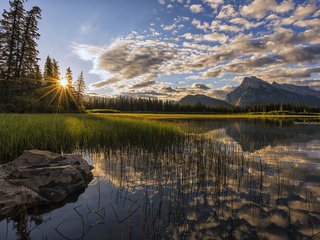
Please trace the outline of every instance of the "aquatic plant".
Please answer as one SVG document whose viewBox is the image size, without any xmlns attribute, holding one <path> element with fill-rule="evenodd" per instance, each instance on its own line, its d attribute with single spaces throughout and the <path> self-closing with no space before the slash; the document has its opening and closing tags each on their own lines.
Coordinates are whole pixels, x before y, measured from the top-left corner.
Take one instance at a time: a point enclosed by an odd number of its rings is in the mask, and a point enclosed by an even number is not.
<svg viewBox="0 0 320 240">
<path fill-rule="evenodd" d="M 88 149 L 96 149 L 102 147 L 121 146 L 125 145 L 154 146 L 165 144 L 170 144 L 182 135 L 181 131 L 176 125 L 168 123 L 130 117 L 124 117 L 105 115 L 83 114 L 61 114 L 57 115 L 49 114 L 2 114 L 0 117 L 0 163 L 12 160 L 21 154 L 23 150 L 32 149 L 50 150 L 58 153 L 63 152 L 68 152 L 83 148 Z"/>
</svg>

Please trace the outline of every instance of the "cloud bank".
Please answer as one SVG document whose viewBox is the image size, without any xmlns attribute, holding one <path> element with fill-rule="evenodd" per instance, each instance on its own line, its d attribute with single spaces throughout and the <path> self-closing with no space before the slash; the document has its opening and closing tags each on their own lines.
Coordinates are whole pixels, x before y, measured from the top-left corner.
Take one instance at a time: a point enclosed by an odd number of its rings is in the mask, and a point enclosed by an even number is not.
<svg viewBox="0 0 320 240">
<path fill-rule="evenodd" d="M 81 59 L 92 62 L 92 68 L 91 73 L 98 74 L 101 79 L 89 86 L 93 90 L 109 89 L 112 94 L 125 94 L 131 96 L 156 97 L 163 98 L 178 99 L 188 94 L 204 94 L 215 97 L 224 98 L 227 92 L 234 89 L 243 76 L 256 75 L 268 81 L 274 81 L 286 83 L 304 83 L 316 89 L 320 88 L 317 81 L 320 77 L 320 17 L 319 3 L 312 2 L 296 3 L 292 0 L 287 0 L 279 2 L 274 0 L 253 0 L 241 6 L 234 5 L 221 0 L 203 0 L 203 4 L 191 4 L 189 0 L 170 1 L 173 13 L 180 5 L 186 9 L 185 16 L 177 16 L 173 18 L 171 24 L 163 24 L 159 19 L 158 28 L 156 23 L 152 23 L 151 28 L 140 33 L 134 32 L 128 36 L 116 38 L 111 45 L 103 46 L 73 44 L 73 50 Z M 166 9 L 169 1 L 159 0 L 159 6 Z"/>
</svg>

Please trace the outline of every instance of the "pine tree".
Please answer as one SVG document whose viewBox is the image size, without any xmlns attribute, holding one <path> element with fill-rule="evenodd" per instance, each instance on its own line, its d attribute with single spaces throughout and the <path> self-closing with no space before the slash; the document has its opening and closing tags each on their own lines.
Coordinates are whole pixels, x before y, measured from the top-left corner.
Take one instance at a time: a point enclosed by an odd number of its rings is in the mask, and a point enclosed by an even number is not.
<svg viewBox="0 0 320 240">
<path fill-rule="evenodd" d="M 18 62 L 20 58 L 21 54 L 21 43 L 23 40 L 22 36 L 23 30 L 25 23 L 25 11 L 23 6 L 24 0 L 9 0 L 10 8 L 9 10 L 4 10 L 1 21 L 1 46 L 0 50 L 1 60 L 1 71 L 7 80 L 12 80 L 16 72 L 19 65 Z"/>
<path fill-rule="evenodd" d="M 52 75 L 54 83 L 55 85 L 60 79 L 60 72 L 59 68 L 58 61 L 53 58 L 52 61 Z"/>
<path fill-rule="evenodd" d="M 19 67 L 17 68 L 16 77 L 29 77 L 37 66 L 38 58 L 37 41 L 41 35 L 38 32 L 38 20 L 41 19 L 41 9 L 38 7 L 33 7 L 32 10 L 27 12 L 26 21 L 24 28 L 23 41 L 21 47 L 21 55 L 19 61 Z"/>
<path fill-rule="evenodd" d="M 69 110 L 75 111 L 79 110 L 77 108 L 77 103 L 75 99 L 75 91 L 73 85 L 73 78 L 72 71 L 70 67 L 69 66 L 66 70 L 65 80 L 67 81 L 67 93 L 66 91 L 67 97 L 67 103 L 69 107 Z"/>
<path fill-rule="evenodd" d="M 58 109 L 58 108 L 62 107 L 62 108 L 64 112 L 63 103 L 59 101 L 63 100 L 60 97 L 61 91 L 59 94 L 59 89 L 60 73 L 59 68 L 58 61 L 48 56 L 45 63 L 44 68 L 43 77 L 44 85 L 46 86 L 43 90 L 42 95 L 46 97 L 43 99 L 45 103 L 44 104 L 46 107 L 46 112 L 47 110 L 51 112 Z M 61 106 L 59 105 L 62 104 Z"/>
<path fill-rule="evenodd" d="M 6 50 L 7 45 L 6 38 L 7 37 L 5 25 L 6 22 L 5 19 L 1 19 L 0 24 L 0 80 L 4 80 L 5 76 L 5 71 L 6 57 L 7 51 L 6 53 L 7 48 Z"/>
<path fill-rule="evenodd" d="M 48 56 L 45 63 L 44 67 L 44 71 L 43 76 L 44 85 L 49 85 L 53 78 L 53 66 L 52 59 Z"/>
<path fill-rule="evenodd" d="M 0 22 L 0 87 L 1 91 L 0 96 L 1 101 L 7 104 L 11 101 L 15 101 L 16 109 L 23 109 L 24 102 L 28 101 L 35 96 L 30 90 L 34 90 L 39 87 L 39 83 L 41 79 L 41 75 L 38 63 L 37 41 L 40 36 L 38 26 L 38 21 L 41 17 L 41 9 L 37 7 L 33 7 L 30 11 L 26 12 L 24 8 L 24 4 L 27 0 L 9 0 L 9 4 L 10 6 L 8 10 L 4 10 Z M 31 93 L 27 95 L 24 93 Z"/>
<path fill-rule="evenodd" d="M 1 91 L 0 95 L 1 101 L 5 103 L 9 102 L 14 94 L 19 88 L 19 83 L 18 79 L 14 79 L 14 73 L 18 66 L 18 61 L 20 54 L 20 46 L 22 38 L 22 34 L 25 17 L 25 11 L 23 7 L 24 0 L 9 0 L 10 8 L 9 10 L 4 10 L 0 24 L 0 69 Z"/>
<path fill-rule="evenodd" d="M 83 72 L 81 72 L 75 84 L 75 88 L 74 86 L 75 91 L 76 101 L 78 105 L 78 106 L 83 107 L 84 98 L 85 88 L 85 83 L 84 79 Z"/>
<path fill-rule="evenodd" d="M 35 80 L 35 84 L 38 85 L 41 83 L 42 75 L 40 67 L 37 63 L 32 70 L 32 72 L 30 72 L 30 77 Z"/>
<path fill-rule="evenodd" d="M 69 66 L 66 70 L 66 74 L 65 79 L 66 79 L 68 84 L 68 88 L 69 88 L 71 89 L 73 85 L 73 77 L 72 72 L 70 67 Z"/>
</svg>

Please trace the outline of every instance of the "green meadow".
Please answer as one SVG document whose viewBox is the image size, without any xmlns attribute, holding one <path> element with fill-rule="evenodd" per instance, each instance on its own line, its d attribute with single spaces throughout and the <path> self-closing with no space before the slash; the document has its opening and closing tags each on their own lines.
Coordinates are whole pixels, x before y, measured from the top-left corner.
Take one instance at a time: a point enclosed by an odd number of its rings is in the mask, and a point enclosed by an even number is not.
<svg viewBox="0 0 320 240">
<path fill-rule="evenodd" d="M 69 152 L 80 149 L 95 149 L 103 147 L 120 147 L 124 145 L 151 146 L 155 146 L 158 144 L 171 143 L 181 136 L 181 130 L 175 125 L 168 123 L 142 118 L 138 118 L 131 116 L 123 116 L 83 114 L 0 114 L 0 159 L 2 163 L 13 159 L 21 154 L 25 149 L 39 149 L 57 152 Z"/>
<path fill-rule="evenodd" d="M 188 119 L 233 118 L 280 118 L 296 117 L 298 116 L 262 115 L 256 115 L 236 114 L 232 115 L 214 114 L 145 114 L 115 113 L 113 114 L 0 114 L 0 163 L 9 161 L 20 155 L 24 150 L 31 149 L 37 149 L 68 153 L 77 150 L 92 150 L 102 148 L 128 146 L 134 146 L 151 147 L 168 144 L 168 146 L 185 136 L 185 130 L 181 125 L 159 120 L 164 119 Z M 298 117 L 318 118 L 320 116 L 300 116 Z"/>
<path fill-rule="evenodd" d="M 164 113 L 113 113 L 112 116 L 123 117 L 150 119 L 223 119 L 258 118 L 311 118 L 320 118 L 320 114 L 296 114 L 286 115 L 282 114 L 254 113 L 225 114 L 217 113 L 218 114 L 208 113 L 168 113 L 170 114 Z M 99 114 L 102 116 L 104 114 Z"/>
</svg>

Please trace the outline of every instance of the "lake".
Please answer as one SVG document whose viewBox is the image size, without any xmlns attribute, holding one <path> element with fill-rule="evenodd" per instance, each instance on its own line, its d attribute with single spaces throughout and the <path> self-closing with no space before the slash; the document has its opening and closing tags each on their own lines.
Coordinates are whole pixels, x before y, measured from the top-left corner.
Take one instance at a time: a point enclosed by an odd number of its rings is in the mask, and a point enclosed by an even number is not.
<svg viewBox="0 0 320 240">
<path fill-rule="evenodd" d="M 94 179 L 84 192 L 70 198 L 59 206 L 51 206 L 51 209 L 40 208 L 0 222 L 0 239 L 181 239 L 320 239 L 320 124 L 319 120 L 250 118 L 250 119 L 179 119 L 162 120 L 186 130 L 188 134 L 184 139 L 170 144 L 159 145 L 155 147 L 130 144 L 110 147 L 106 146 L 96 149 L 76 151 L 94 166 Z"/>
</svg>

